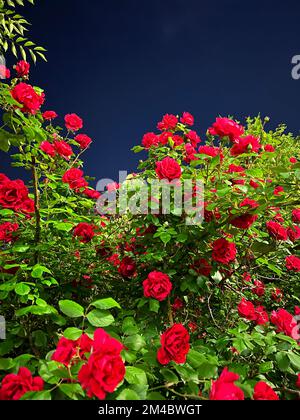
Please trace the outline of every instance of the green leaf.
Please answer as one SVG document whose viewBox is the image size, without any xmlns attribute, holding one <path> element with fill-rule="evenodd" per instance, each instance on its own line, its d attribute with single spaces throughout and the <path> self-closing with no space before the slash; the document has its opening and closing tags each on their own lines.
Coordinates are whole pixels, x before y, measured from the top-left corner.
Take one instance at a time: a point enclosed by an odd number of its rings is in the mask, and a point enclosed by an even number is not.
<svg viewBox="0 0 300 420">
<path fill-rule="evenodd" d="M 137 393 L 134 391 L 128 388 L 125 388 L 116 398 L 116 400 L 140 400 L 140 399 Z"/>
<path fill-rule="evenodd" d="M 0 358 L 0 370 L 7 370 L 11 369 L 14 365 L 13 359 L 11 358 Z"/>
<path fill-rule="evenodd" d="M 131 335 L 125 338 L 124 343 L 125 346 L 132 350 L 137 351 L 141 350 L 142 348 L 146 346 L 146 343 L 144 339 L 141 335 L 135 334 L 137 335 Z"/>
<path fill-rule="evenodd" d="M 64 332 L 64 337 L 70 340 L 74 340 L 74 341 L 78 339 L 82 334 L 83 333 L 82 330 L 79 329 L 74 327 L 69 327 L 71 328 L 67 328 Z"/>
<path fill-rule="evenodd" d="M 300 356 L 294 353 L 289 352 L 288 355 L 288 357 L 291 363 L 296 369 L 298 371 L 300 371 Z"/>
<path fill-rule="evenodd" d="M 21 400 L 51 400 L 51 395 L 50 391 L 44 390 L 46 391 L 34 392 L 29 392 L 25 394 L 21 397 Z"/>
<path fill-rule="evenodd" d="M 68 397 L 73 400 L 77 400 L 78 399 L 77 397 L 78 395 L 84 397 L 85 395 L 83 390 L 80 384 L 63 384 L 59 386 L 59 389 Z"/>
<path fill-rule="evenodd" d="M 131 366 L 127 366 L 126 368 L 126 372 L 125 377 L 126 381 L 130 384 L 134 384 L 147 385 L 147 378 L 146 374 L 142 369 L 135 367 Z"/>
<path fill-rule="evenodd" d="M 96 327 L 106 327 L 110 325 L 114 322 L 114 317 L 107 311 L 102 311 L 97 309 L 88 313 L 87 318 L 91 325 L 95 326 Z"/>
<path fill-rule="evenodd" d="M 149 304 L 149 308 L 151 312 L 153 312 L 158 313 L 160 308 L 160 302 L 158 300 L 154 299 L 150 299 Z"/>
<path fill-rule="evenodd" d="M 126 317 L 123 321 L 122 326 L 122 330 L 124 334 L 129 335 L 133 335 L 138 333 L 138 328 L 135 321 L 133 317 Z"/>
<path fill-rule="evenodd" d="M 34 279 L 35 278 L 39 279 L 43 277 L 43 273 L 45 272 L 51 274 L 51 271 L 46 267 L 38 264 L 33 267 L 31 275 Z"/>
<path fill-rule="evenodd" d="M 94 306 L 99 309 L 105 310 L 113 308 L 117 308 L 121 309 L 120 305 L 112 298 L 104 298 L 106 299 L 101 299 L 94 302 L 90 305 Z"/>
<path fill-rule="evenodd" d="M 276 353 L 275 357 L 278 367 L 281 371 L 285 372 L 289 369 L 290 363 L 289 357 L 288 357 L 286 352 L 279 352 L 277 353 Z"/>
<path fill-rule="evenodd" d="M 175 373 L 171 370 L 166 368 L 162 368 L 160 371 L 160 372 L 164 378 L 167 383 L 170 383 L 175 384 L 179 382 L 179 379 Z"/>
<path fill-rule="evenodd" d="M 15 289 L 15 293 L 21 296 L 24 296 L 29 294 L 30 292 L 30 287 L 24 283 L 20 283 L 16 285 Z"/>
<path fill-rule="evenodd" d="M 71 318 L 76 318 L 84 316 L 84 308 L 80 305 L 70 300 L 63 300 L 59 301 L 59 307 L 61 311 L 62 312 L 66 315 Z"/>
</svg>

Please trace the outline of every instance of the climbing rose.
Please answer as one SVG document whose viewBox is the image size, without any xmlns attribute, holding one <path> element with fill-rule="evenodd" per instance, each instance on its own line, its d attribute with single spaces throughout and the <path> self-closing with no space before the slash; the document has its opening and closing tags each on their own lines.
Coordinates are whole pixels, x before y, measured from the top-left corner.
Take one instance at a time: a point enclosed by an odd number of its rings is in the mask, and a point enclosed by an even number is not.
<svg viewBox="0 0 300 420">
<path fill-rule="evenodd" d="M 275 150 L 274 146 L 270 144 L 268 144 L 264 146 L 264 150 L 267 152 L 274 152 Z"/>
<path fill-rule="evenodd" d="M 208 277 L 210 274 L 212 270 L 212 266 L 206 259 L 202 258 L 196 261 L 195 261 L 191 267 L 193 269 L 200 275 L 202 275 Z"/>
<path fill-rule="evenodd" d="M 266 223 L 267 229 L 269 233 L 270 236 L 277 240 L 281 240 L 286 241 L 288 238 L 287 230 L 280 224 L 276 222 L 272 221 L 270 221 Z"/>
<path fill-rule="evenodd" d="M 42 391 L 44 386 L 43 380 L 39 377 L 35 377 L 33 378 L 31 373 L 28 369 L 24 367 L 20 367 L 18 374 L 9 374 L 4 377 L 1 384 L 0 391 L 0 400 L 19 400 L 25 393 L 30 392 L 35 392 Z"/>
<path fill-rule="evenodd" d="M 75 138 L 75 140 L 79 145 L 81 149 L 85 149 L 92 143 L 92 139 L 88 136 L 85 134 L 78 134 Z"/>
<path fill-rule="evenodd" d="M 178 122 L 178 118 L 174 115 L 170 114 L 166 114 L 163 118 L 161 122 L 158 123 L 157 128 L 160 130 L 171 130 L 176 128 Z"/>
<path fill-rule="evenodd" d="M 198 152 L 200 154 L 204 154 L 213 157 L 220 155 L 220 156 L 221 163 L 224 157 L 220 148 L 218 147 L 210 146 L 206 145 L 204 146 L 200 146 Z"/>
<path fill-rule="evenodd" d="M 158 271 L 154 271 L 149 273 L 147 279 L 143 283 L 144 293 L 144 297 L 157 299 L 158 301 L 162 301 L 166 299 L 169 295 L 172 289 L 172 284 L 168 275 Z"/>
<path fill-rule="evenodd" d="M 244 400 L 244 394 L 242 390 L 233 383 L 238 380 L 240 376 L 235 373 L 228 371 L 227 366 L 222 372 L 220 376 L 217 380 L 212 382 L 212 385 L 209 398 L 211 400 Z"/>
<path fill-rule="evenodd" d="M 297 272 L 300 272 L 300 258 L 294 255 L 293 255 L 286 257 L 286 268 L 289 270 Z"/>
<path fill-rule="evenodd" d="M 59 341 L 56 349 L 51 358 L 53 360 L 61 363 L 66 366 L 70 365 L 72 359 L 76 356 L 80 356 L 81 359 L 86 359 L 85 356 L 86 353 L 90 353 L 94 341 L 90 339 L 86 334 L 82 334 L 80 338 L 76 340 L 72 340 L 62 337 Z"/>
<path fill-rule="evenodd" d="M 97 329 L 94 334 L 94 339 L 92 351 L 87 363 L 83 365 L 78 374 L 78 379 L 83 389 L 85 389 L 89 398 L 96 397 L 101 400 L 105 399 L 107 393 L 111 393 L 114 392 L 120 382 L 124 379 L 125 373 L 125 367 L 120 354 L 123 349 L 123 345 L 117 340 L 113 338 L 102 329 Z"/>
<path fill-rule="evenodd" d="M 179 164 L 173 158 L 167 157 L 162 160 L 158 162 L 156 162 L 156 174 L 158 175 L 159 179 L 167 179 L 171 181 L 175 179 L 179 179 L 181 176 L 181 168 Z"/>
<path fill-rule="evenodd" d="M 13 241 L 13 234 L 18 230 L 19 226 L 17 223 L 6 222 L 1 224 L 0 225 L 0 241 L 6 242 L 7 243 Z"/>
<path fill-rule="evenodd" d="M 96 199 L 100 198 L 101 194 L 97 191 L 92 189 L 85 188 L 83 192 L 83 194 L 87 197 L 92 199 Z"/>
<path fill-rule="evenodd" d="M 80 242 L 85 243 L 86 243 L 90 242 L 95 235 L 94 228 L 94 226 L 84 222 L 83 223 L 79 223 L 75 228 L 73 232 L 74 237 L 78 237 L 80 238 Z"/>
<path fill-rule="evenodd" d="M 263 325 L 269 322 L 269 318 L 268 314 L 263 306 L 257 306 L 255 309 L 255 313 L 256 317 L 255 321 L 257 325 Z"/>
<path fill-rule="evenodd" d="M 230 140 L 233 141 L 241 136 L 244 132 L 244 128 L 236 123 L 236 122 L 230 119 L 226 118 L 217 118 L 215 124 L 214 122 L 213 126 L 208 129 L 209 133 L 210 134 L 214 136 L 218 136 L 222 138 L 225 137 L 229 137 Z"/>
<path fill-rule="evenodd" d="M 202 142 L 201 141 L 201 138 L 199 136 L 195 131 L 192 130 L 190 131 L 186 134 L 186 136 L 191 143 L 193 147 L 196 147 L 198 143 Z"/>
<path fill-rule="evenodd" d="M 240 316 L 247 319 L 248 320 L 255 321 L 256 319 L 255 307 L 254 306 L 252 302 L 248 301 L 244 298 L 242 298 L 242 299 L 238 306 L 238 312 Z"/>
<path fill-rule="evenodd" d="M 24 113 L 34 114 L 39 110 L 45 99 L 44 93 L 39 94 L 35 91 L 31 85 L 24 83 L 19 83 L 12 89 L 11 94 L 13 98 L 23 106 L 21 109 Z"/>
<path fill-rule="evenodd" d="M 292 212 L 292 219 L 294 223 L 300 223 L 300 208 L 296 209 L 295 208 Z"/>
<path fill-rule="evenodd" d="M 0 205 L 5 208 L 13 209 L 13 210 L 17 211 L 21 209 L 24 203 L 28 198 L 28 190 L 27 188 L 22 180 L 7 180 L 0 184 Z"/>
<path fill-rule="evenodd" d="M 299 327 L 297 327 L 297 322 L 295 318 L 289 312 L 284 309 L 280 309 L 272 312 L 271 317 L 271 321 L 277 328 L 277 332 L 281 332 L 290 337 L 296 340 L 300 339 L 299 331 Z"/>
<path fill-rule="evenodd" d="M 177 311 L 183 308 L 184 306 L 184 302 L 178 297 L 176 297 L 173 304 L 172 305 L 172 309 L 175 311 Z"/>
<path fill-rule="evenodd" d="M 230 151 L 231 156 L 238 156 L 245 153 L 257 153 L 260 149 L 261 146 L 259 142 L 259 138 L 257 138 L 251 135 L 237 139 Z"/>
<path fill-rule="evenodd" d="M 43 141 L 40 145 L 40 149 L 45 153 L 50 156 L 53 157 L 56 155 L 56 151 L 54 147 L 51 143 L 47 141 Z"/>
<path fill-rule="evenodd" d="M 265 285 L 262 281 L 258 280 L 254 280 L 254 288 L 252 290 L 253 293 L 255 294 L 259 297 L 263 296 L 265 293 Z"/>
<path fill-rule="evenodd" d="M 293 227 L 289 227 L 287 230 L 287 232 L 289 239 L 293 242 L 294 242 L 299 239 L 300 239 L 300 227 L 296 225 L 293 225 Z"/>
<path fill-rule="evenodd" d="M 136 269 L 136 265 L 132 258 L 128 257 L 124 257 L 119 266 L 118 271 L 123 277 L 128 278 L 132 277 L 135 273 Z"/>
<path fill-rule="evenodd" d="M 273 291 L 271 296 L 272 300 L 277 301 L 275 302 L 279 302 L 281 301 L 283 297 L 283 293 L 279 288 L 275 288 L 275 290 Z"/>
<path fill-rule="evenodd" d="M 56 151 L 59 155 L 67 160 L 69 160 L 71 155 L 73 155 L 73 151 L 70 145 L 64 141 L 54 141 L 54 147 Z"/>
<path fill-rule="evenodd" d="M 235 244 L 226 240 L 225 238 L 220 238 L 213 242 L 213 248 L 212 259 L 217 262 L 227 265 L 235 259 L 236 257 L 237 252 Z"/>
<path fill-rule="evenodd" d="M 16 64 L 15 69 L 18 77 L 23 77 L 28 75 L 30 70 L 30 64 L 27 62 L 23 60 L 21 60 Z"/>
<path fill-rule="evenodd" d="M 163 365 L 167 365 L 170 361 L 174 361 L 175 363 L 182 364 L 186 362 L 186 357 L 190 349 L 189 341 L 190 337 L 188 332 L 185 327 L 181 324 L 175 324 L 169 328 L 162 334 L 160 339 L 161 345 L 160 349 L 158 350 L 157 357 L 158 362 Z"/>
<path fill-rule="evenodd" d="M 69 184 L 70 188 L 75 190 L 79 188 L 86 187 L 87 183 L 83 177 L 83 171 L 77 168 L 72 168 L 65 172 L 63 176 L 62 181 L 65 183 Z"/>
<path fill-rule="evenodd" d="M 188 112 L 184 112 L 181 118 L 180 117 L 180 122 L 183 124 L 190 126 L 194 125 L 194 119 L 193 115 L 192 115 Z"/>
<path fill-rule="evenodd" d="M 57 114 L 55 111 L 45 111 L 42 115 L 45 121 L 46 120 L 51 120 L 57 118 L 58 115 Z"/>
<path fill-rule="evenodd" d="M 152 132 L 148 133 L 146 133 L 143 137 L 142 141 L 142 145 L 147 149 L 148 149 L 153 146 L 158 146 L 159 142 L 159 136 Z"/>
<path fill-rule="evenodd" d="M 253 399 L 256 400 L 279 400 L 279 398 L 278 396 L 269 385 L 262 381 L 260 381 L 255 385 L 254 390 Z"/>
<path fill-rule="evenodd" d="M 80 130 L 83 126 L 83 121 L 79 116 L 74 113 L 70 114 L 67 114 L 64 119 L 65 119 L 65 124 L 67 129 L 71 131 L 76 131 Z"/>
</svg>

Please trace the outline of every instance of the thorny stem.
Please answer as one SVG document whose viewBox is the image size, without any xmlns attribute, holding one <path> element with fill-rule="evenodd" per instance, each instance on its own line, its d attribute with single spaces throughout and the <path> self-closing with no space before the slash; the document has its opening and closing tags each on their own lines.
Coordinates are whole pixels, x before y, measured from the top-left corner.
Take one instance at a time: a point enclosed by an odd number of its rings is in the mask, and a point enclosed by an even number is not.
<svg viewBox="0 0 300 420">
<path fill-rule="evenodd" d="M 36 167 L 36 163 L 34 155 L 32 158 L 32 173 L 33 177 L 34 195 L 35 220 L 35 235 L 34 239 L 35 245 L 36 246 L 39 244 L 41 236 L 41 220 L 40 211 L 39 194 L 38 181 L 38 177 Z M 39 259 L 39 254 L 37 250 L 36 249 L 34 256 L 34 264 L 37 264 Z"/>
</svg>

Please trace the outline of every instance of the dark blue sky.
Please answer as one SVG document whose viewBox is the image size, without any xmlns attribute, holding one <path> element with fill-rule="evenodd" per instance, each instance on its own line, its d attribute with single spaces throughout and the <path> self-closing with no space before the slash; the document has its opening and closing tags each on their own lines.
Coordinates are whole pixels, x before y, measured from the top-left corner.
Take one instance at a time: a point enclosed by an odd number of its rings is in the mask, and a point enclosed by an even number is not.
<svg viewBox="0 0 300 420">
<path fill-rule="evenodd" d="M 85 121 L 84 131 L 94 139 L 94 143 L 85 156 L 85 172 L 97 178 L 108 177 L 116 178 L 119 170 L 134 170 L 140 157 L 129 151 L 132 146 L 139 143 L 144 132 L 155 130 L 156 123 L 164 113 L 192 112 L 196 118 L 198 131 L 202 134 L 218 115 L 234 115 L 238 118 L 259 113 L 270 116 L 273 125 L 286 122 L 291 131 L 298 133 L 300 126 L 300 80 L 296 81 L 291 78 L 291 57 L 300 53 L 300 1 L 252 1 L 148 0 L 36 0 L 36 7 L 28 6 L 22 11 L 32 23 L 31 37 L 48 49 L 48 63 L 39 63 L 32 73 L 31 82 L 45 88 L 47 100 L 45 108 L 57 110 L 61 117 L 68 112 L 77 112 Z"/>
</svg>

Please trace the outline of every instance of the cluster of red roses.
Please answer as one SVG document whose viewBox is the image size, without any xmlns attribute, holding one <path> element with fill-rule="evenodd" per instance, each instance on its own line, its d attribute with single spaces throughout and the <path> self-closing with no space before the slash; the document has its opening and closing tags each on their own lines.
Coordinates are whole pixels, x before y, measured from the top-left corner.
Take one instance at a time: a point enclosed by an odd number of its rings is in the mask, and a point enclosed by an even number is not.
<svg viewBox="0 0 300 420">
<path fill-rule="evenodd" d="M 112 393 L 124 378 L 125 374 L 125 366 L 120 354 L 123 349 L 123 345 L 117 340 L 113 338 L 102 329 L 97 329 L 94 333 L 93 341 L 85 333 L 77 340 L 70 340 L 65 338 L 61 338 L 58 343 L 57 348 L 53 354 L 52 359 L 65 365 L 69 366 L 81 360 L 87 361 L 81 368 L 78 374 L 78 381 L 86 391 L 89 398 L 96 397 L 99 399 L 105 399 L 107 393 Z"/>
<path fill-rule="evenodd" d="M 0 400 L 19 400 L 22 396 L 28 392 L 37 392 L 43 390 L 44 384 L 42 378 L 38 377 L 33 377 L 30 371 L 26 367 L 21 367 L 18 372 L 18 374 L 9 374 L 4 377 L 1 383 L 0 390 Z"/>
<path fill-rule="evenodd" d="M 28 197 L 29 192 L 27 188 L 22 180 L 11 180 L 6 176 L 0 172 L 0 206 L 7 209 L 11 209 L 16 212 L 20 212 L 29 215 L 34 212 L 34 201 Z"/>
<path fill-rule="evenodd" d="M 81 169 L 77 168 L 71 168 L 65 172 L 62 178 L 63 182 L 69 185 L 69 187 L 77 193 L 81 192 L 83 194 L 89 198 L 93 199 L 97 199 L 100 197 L 100 193 L 94 189 L 88 188 L 88 182 L 85 180 L 83 171 Z"/>
<path fill-rule="evenodd" d="M 226 367 L 216 381 L 213 381 L 210 394 L 210 400 L 244 400 L 245 398 L 244 393 L 234 382 L 239 380 L 239 375 L 235 373 L 229 371 Z M 254 387 L 253 400 L 279 400 L 279 398 L 275 391 L 264 381 L 259 381 Z"/>
</svg>

